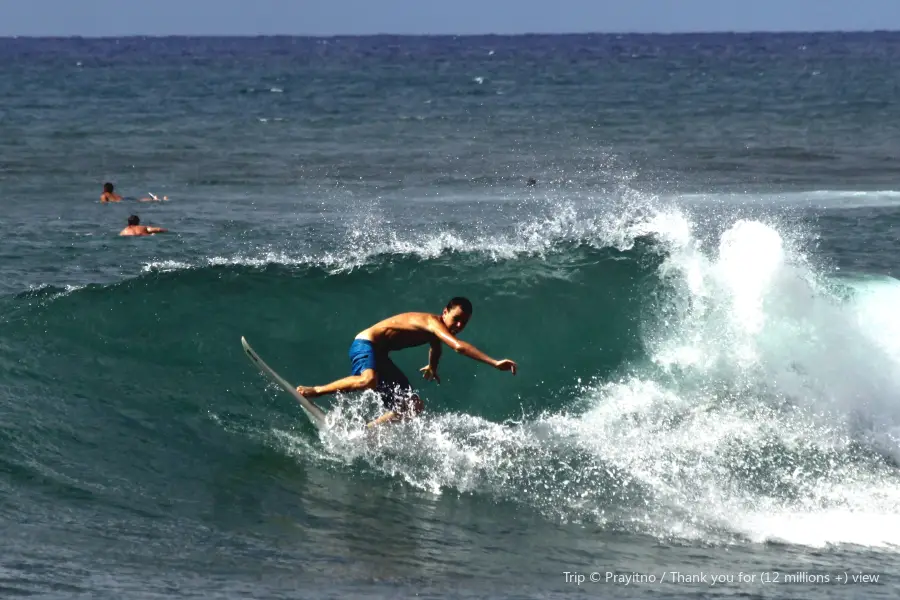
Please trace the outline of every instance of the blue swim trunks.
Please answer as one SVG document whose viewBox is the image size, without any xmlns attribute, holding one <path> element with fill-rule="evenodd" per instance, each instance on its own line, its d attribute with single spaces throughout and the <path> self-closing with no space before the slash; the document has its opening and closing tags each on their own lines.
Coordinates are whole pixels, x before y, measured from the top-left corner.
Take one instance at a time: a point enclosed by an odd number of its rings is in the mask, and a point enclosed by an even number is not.
<svg viewBox="0 0 900 600">
<path fill-rule="evenodd" d="M 350 346 L 349 355 L 351 366 L 351 375 L 359 375 L 367 369 L 374 369 L 377 379 L 376 391 L 380 395 L 385 406 L 389 410 L 401 410 L 406 401 L 414 395 L 410 382 L 400 369 L 395 365 L 386 352 L 377 352 L 373 343 L 367 340 L 355 339 Z"/>
</svg>

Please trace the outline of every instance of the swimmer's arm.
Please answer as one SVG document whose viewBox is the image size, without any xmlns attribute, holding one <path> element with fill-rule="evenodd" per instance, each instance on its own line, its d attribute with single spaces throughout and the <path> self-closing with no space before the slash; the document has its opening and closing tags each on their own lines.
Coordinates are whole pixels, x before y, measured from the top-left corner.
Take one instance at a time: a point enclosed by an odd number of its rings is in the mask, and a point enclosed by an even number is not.
<svg viewBox="0 0 900 600">
<path fill-rule="evenodd" d="M 152 234 L 159 233 L 163 233 L 168 232 L 168 230 L 164 228 L 156 227 L 147 227 L 147 231 Z"/>
</svg>

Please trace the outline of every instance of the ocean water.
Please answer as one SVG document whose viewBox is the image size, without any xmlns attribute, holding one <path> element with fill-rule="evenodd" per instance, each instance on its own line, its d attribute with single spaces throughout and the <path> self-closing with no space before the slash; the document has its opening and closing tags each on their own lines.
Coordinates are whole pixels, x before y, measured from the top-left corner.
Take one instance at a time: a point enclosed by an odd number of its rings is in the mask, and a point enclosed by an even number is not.
<svg viewBox="0 0 900 600">
<path fill-rule="evenodd" d="M 900 588 L 900 262 L 896 248 L 900 215 L 900 33 L 751 35 L 289 38 L 2 39 L 0 48 L 0 595 L 57 598 L 569 598 L 895 598 Z M 356 332 L 397 311 L 439 311 L 454 294 L 470 297 L 476 309 L 462 337 L 495 357 L 518 361 L 516 377 L 446 351 L 439 385 L 417 380 L 428 411 L 415 421 L 366 433 L 359 426 L 378 411 L 368 394 L 319 399 L 330 415 L 330 429 L 317 433 L 292 399 L 262 378 L 241 352 L 241 335 L 290 382 L 315 386 L 348 374 L 347 349 Z M 130 213 L 171 232 L 144 239 L 116 237 Z M 393 355 L 413 380 L 428 358 L 424 347 Z M 108 206 L 97 202 L 105 180 L 127 199 Z M 170 201 L 138 203 L 151 192 Z"/>
</svg>

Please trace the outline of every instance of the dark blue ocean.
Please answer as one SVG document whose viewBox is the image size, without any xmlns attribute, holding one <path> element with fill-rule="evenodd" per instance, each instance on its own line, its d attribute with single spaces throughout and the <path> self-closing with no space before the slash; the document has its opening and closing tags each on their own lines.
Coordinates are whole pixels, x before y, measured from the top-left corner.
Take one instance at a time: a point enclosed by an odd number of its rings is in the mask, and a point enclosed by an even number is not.
<svg viewBox="0 0 900 600">
<path fill-rule="evenodd" d="M 50 598 L 667 598 L 894 599 L 900 591 L 900 103 L 900 33 L 828 34 L 589 35 L 494 37 L 0 39 L 0 596 Z M 461 336 L 494 357 L 518 361 L 516 377 L 447 351 L 440 362 L 441 385 L 420 379 L 426 347 L 393 355 L 426 400 L 426 413 L 414 421 L 366 433 L 361 424 L 379 413 L 371 392 L 321 398 L 330 426 L 318 433 L 291 397 L 264 380 L 242 352 L 241 335 L 292 384 L 320 385 L 349 374 L 348 347 L 356 333 L 394 312 L 439 310 L 456 294 L 473 300 L 473 318 Z M 118 237 L 130 214 L 170 232 L 147 238 Z M 105 181 L 126 198 L 122 203 L 99 203 Z"/>
</svg>

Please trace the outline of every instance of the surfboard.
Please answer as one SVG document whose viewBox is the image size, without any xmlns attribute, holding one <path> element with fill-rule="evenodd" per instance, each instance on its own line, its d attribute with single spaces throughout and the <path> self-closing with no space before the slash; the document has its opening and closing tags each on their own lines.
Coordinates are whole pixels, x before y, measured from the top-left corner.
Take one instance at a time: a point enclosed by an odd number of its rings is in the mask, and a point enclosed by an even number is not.
<svg viewBox="0 0 900 600">
<path fill-rule="evenodd" d="M 246 339 L 242 336 L 241 341 L 245 353 L 261 372 L 271 380 L 293 396 L 298 402 L 311 422 L 317 429 L 321 429 L 325 427 L 326 414 L 323 410 L 296 391 L 296 387 L 290 384 L 261 359 L 249 344 Z"/>
</svg>

